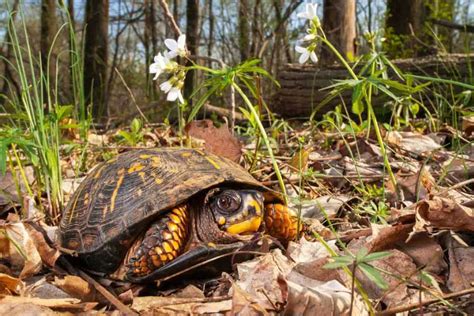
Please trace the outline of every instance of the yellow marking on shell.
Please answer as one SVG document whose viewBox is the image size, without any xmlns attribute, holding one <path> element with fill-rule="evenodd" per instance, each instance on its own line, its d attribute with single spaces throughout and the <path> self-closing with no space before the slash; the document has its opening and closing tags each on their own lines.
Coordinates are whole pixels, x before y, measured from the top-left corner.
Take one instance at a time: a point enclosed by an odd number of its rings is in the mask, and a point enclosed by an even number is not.
<svg viewBox="0 0 474 316">
<path fill-rule="evenodd" d="M 216 244 L 212 242 L 210 242 L 207 244 L 209 247 L 216 248 L 217 248 Z"/>
<path fill-rule="evenodd" d="M 103 210 L 102 215 L 102 219 L 104 220 L 107 213 L 108 213 L 108 209 L 109 205 L 106 205 Z"/>
<path fill-rule="evenodd" d="M 245 209 L 242 211 L 242 215 L 245 217 L 246 217 L 250 214 L 249 213 L 248 209 Z"/>
<path fill-rule="evenodd" d="M 139 171 L 145 168 L 145 166 L 140 163 L 134 163 L 129 167 L 128 172 L 129 174 Z"/>
<path fill-rule="evenodd" d="M 138 198 L 139 197 L 141 197 L 143 193 L 142 189 L 140 187 L 137 191 Z"/>
<path fill-rule="evenodd" d="M 168 253 L 167 256 L 168 256 L 168 260 L 171 261 L 173 260 L 175 256 L 172 255 L 174 254 Z"/>
<path fill-rule="evenodd" d="M 163 249 L 162 251 L 161 247 L 155 247 L 154 249 L 157 254 L 159 255 L 163 254 Z"/>
<path fill-rule="evenodd" d="M 151 155 L 147 154 L 141 154 L 139 157 L 142 159 L 147 159 L 151 157 Z"/>
<path fill-rule="evenodd" d="M 161 261 L 165 262 L 168 261 L 168 256 L 165 254 L 161 254 L 160 257 Z"/>
<path fill-rule="evenodd" d="M 158 184 L 158 185 L 162 183 L 164 181 L 162 179 L 158 178 L 155 177 L 154 179 L 156 184 Z"/>
<path fill-rule="evenodd" d="M 193 150 L 203 156 L 207 155 L 202 151 L 198 149 L 195 149 Z"/>
<path fill-rule="evenodd" d="M 218 220 L 218 224 L 220 225 L 224 225 L 226 222 L 226 220 L 224 216 L 220 216 Z"/>
<path fill-rule="evenodd" d="M 205 156 L 205 159 L 211 163 L 215 168 L 219 170 L 220 168 L 219 164 L 208 156 Z"/>
<path fill-rule="evenodd" d="M 185 152 L 180 155 L 184 158 L 185 158 L 189 157 L 193 154 L 190 152 Z"/>
<path fill-rule="evenodd" d="M 141 178 L 143 182 L 146 182 L 145 174 L 146 173 L 142 171 L 138 173 Z"/>
<path fill-rule="evenodd" d="M 166 253 L 169 253 L 173 251 L 173 250 L 168 242 L 166 242 L 166 241 L 162 243 L 162 246 Z"/>
<path fill-rule="evenodd" d="M 104 166 L 100 166 L 97 171 L 94 175 L 94 179 L 98 179 L 100 177 L 101 173 L 104 168 Z"/>
<path fill-rule="evenodd" d="M 235 224 L 232 225 L 227 228 L 227 232 L 231 234 L 238 234 L 252 232 L 256 232 L 259 228 L 263 219 L 259 215 L 245 221 Z"/>
<path fill-rule="evenodd" d="M 173 213 L 169 214 L 168 216 L 174 223 L 178 224 L 182 221 L 181 220 L 178 215 L 177 215 Z"/>
<path fill-rule="evenodd" d="M 186 216 L 184 212 L 183 207 L 176 207 L 178 208 L 174 208 L 172 211 L 172 213 L 176 214 L 177 216 L 184 217 Z"/>
<path fill-rule="evenodd" d="M 153 167 L 157 168 L 161 166 L 160 159 L 160 158 L 156 156 L 152 156 L 154 157 L 151 157 L 152 163 L 151 162 L 152 167 Z"/>
<path fill-rule="evenodd" d="M 117 182 L 117 184 L 112 194 L 110 206 L 110 211 L 113 212 L 115 208 L 115 201 L 119 190 L 124 178 L 124 169 L 120 169 L 122 170 L 119 170 L 118 174 L 120 174 L 120 176 Z"/>
</svg>

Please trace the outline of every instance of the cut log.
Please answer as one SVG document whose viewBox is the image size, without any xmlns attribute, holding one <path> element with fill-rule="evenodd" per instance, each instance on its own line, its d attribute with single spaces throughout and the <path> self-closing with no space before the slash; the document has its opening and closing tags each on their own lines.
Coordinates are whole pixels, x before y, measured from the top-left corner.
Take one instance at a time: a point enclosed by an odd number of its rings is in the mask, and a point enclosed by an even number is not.
<svg viewBox="0 0 474 316">
<path fill-rule="evenodd" d="M 336 66 L 325 68 L 311 65 L 287 64 L 284 68 L 280 70 L 278 77 L 281 87 L 274 96 L 271 105 L 272 111 L 279 114 L 284 117 L 299 118 L 308 118 L 314 110 L 318 110 L 317 115 L 319 117 L 344 101 L 348 108 L 351 109 L 351 102 L 352 90 L 345 91 L 340 97 L 336 97 L 330 102 L 321 107 L 319 106 L 326 97 L 330 90 L 322 90 L 337 81 L 350 78 L 346 69 L 341 66 Z M 470 76 L 470 72 L 474 71 L 474 54 L 452 54 L 441 56 L 432 56 L 423 58 L 394 60 L 393 62 L 403 73 L 443 78 L 464 82 Z M 374 98 L 374 106 L 381 106 L 387 100 L 383 98 Z M 363 66 L 358 66 L 355 70 L 357 74 Z M 397 80 L 396 76 L 392 73 L 390 79 Z"/>
</svg>

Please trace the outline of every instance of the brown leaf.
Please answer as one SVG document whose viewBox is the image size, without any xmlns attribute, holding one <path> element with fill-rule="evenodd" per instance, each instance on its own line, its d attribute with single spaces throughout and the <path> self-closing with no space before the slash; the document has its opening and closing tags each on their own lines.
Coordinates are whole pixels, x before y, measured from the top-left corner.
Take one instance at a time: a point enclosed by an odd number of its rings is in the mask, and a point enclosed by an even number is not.
<svg viewBox="0 0 474 316">
<path fill-rule="evenodd" d="M 25 227 L 33 241 L 34 244 L 42 260 L 46 265 L 50 267 L 54 267 L 57 260 L 61 254 L 58 250 L 50 247 L 46 241 L 42 233 L 36 230 L 36 228 L 32 225 L 25 223 Z M 36 225 L 40 225 L 39 223 Z"/>
<path fill-rule="evenodd" d="M 417 213 L 427 224 L 439 229 L 446 229 L 461 230 L 474 231 L 474 220 L 473 209 L 460 205 L 450 199 L 436 196 L 433 199 L 420 201 L 417 206 Z"/>
<path fill-rule="evenodd" d="M 54 312 L 54 311 L 47 307 L 37 305 L 30 303 L 14 302 L 16 303 L 4 303 L 0 304 L 0 315 L 11 315 L 34 316 L 58 316 L 58 313 Z"/>
<path fill-rule="evenodd" d="M 55 277 L 53 284 L 57 286 L 70 295 L 74 297 L 79 299 L 84 302 L 89 302 L 96 301 L 96 291 L 91 285 L 81 278 L 77 276 L 66 276 L 62 279 Z"/>
<path fill-rule="evenodd" d="M 393 248 L 396 243 L 403 242 L 408 238 L 409 234 L 412 230 L 413 224 L 399 224 L 390 226 L 388 225 L 380 225 L 372 224 L 372 234 L 366 247 L 368 248 L 369 252 L 373 252 L 380 251 Z"/>
<path fill-rule="evenodd" d="M 444 259 L 444 255 L 442 247 L 433 238 L 429 237 L 426 233 L 415 234 L 408 242 L 398 242 L 397 244 L 398 248 L 411 257 L 417 265 L 427 271 L 435 274 L 439 273 L 447 268 L 447 264 Z"/>
<path fill-rule="evenodd" d="M 148 296 L 144 297 L 135 297 L 131 308 L 142 314 L 146 312 L 155 315 L 169 315 L 184 314 L 186 315 L 203 314 L 226 313 L 230 311 L 232 307 L 232 300 L 227 298 L 218 299 L 214 298 L 209 298 L 203 299 L 197 298 L 181 298 L 167 297 Z"/>
<path fill-rule="evenodd" d="M 0 294 L 3 295 L 8 295 L 15 294 L 19 295 L 23 290 L 25 285 L 24 284 L 20 279 L 10 276 L 6 274 L 0 273 Z"/>
<path fill-rule="evenodd" d="M 448 244 L 449 264 L 450 268 L 449 271 L 449 275 L 447 285 L 449 289 L 453 292 L 459 291 L 470 288 L 474 280 L 474 266 L 472 263 L 474 260 L 474 247 L 465 248 L 465 247 L 458 244 L 454 239 L 450 237 Z"/>
<path fill-rule="evenodd" d="M 194 121 L 188 124 L 185 128 L 186 134 L 189 136 L 200 139 L 205 141 L 205 149 L 209 152 L 229 159 L 236 162 L 240 161 L 241 153 L 241 143 L 230 133 L 228 128 L 224 125 L 217 129 L 213 124 L 211 120 L 202 120 L 200 121 Z"/>
<path fill-rule="evenodd" d="M 21 279 L 31 276 L 39 272 L 42 267 L 41 257 L 36 248 L 34 242 L 30 236 L 23 223 L 19 222 L 14 223 L 10 222 L 0 221 L 0 256 L 9 262 L 13 270 L 18 274 Z"/>
<path fill-rule="evenodd" d="M 0 296 L 0 307 L 4 304 L 33 304 L 39 306 L 48 307 L 52 309 L 57 309 L 71 311 L 79 312 L 84 311 L 88 311 L 94 308 L 98 303 L 82 303 L 77 299 L 70 298 L 58 299 L 51 299 L 33 298 L 27 297 L 5 296 Z"/>
<path fill-rule="evenodd" d="M 398 147 L 403 150 L 407 151 L 411 153 L 419 154 L 428 153 L 441 148 L 442 146 L 434 140 L 428 136 L 415 133 L 411 132 L 405 132 L 391 131 L 386 134 L 386 141 L 390 144 Z"/>
</svg>

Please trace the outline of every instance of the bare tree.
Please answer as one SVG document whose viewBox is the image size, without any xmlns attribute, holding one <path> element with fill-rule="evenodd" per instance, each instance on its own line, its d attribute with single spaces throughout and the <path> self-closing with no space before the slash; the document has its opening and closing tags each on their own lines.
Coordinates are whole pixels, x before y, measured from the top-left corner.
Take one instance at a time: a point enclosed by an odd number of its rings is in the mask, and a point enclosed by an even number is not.
<svg viewBox="0 0 474 316">
<path fill-rule="evenodd" d="M 246 60 L 249 56 L 250 47 L 249 42 L 250 44 L 249 33 L 249 23 L 248 19 L 249 13 L 249 5 L 248 0 L 239 0 L 238 14 L 239 42 L 240 59 L 241 61 Z"/>
<path fill-rule="evenodd" d="M 14 13 L 8 23 L 7 31 L 5 32 L 4 41 L 5 45 L 0 52 L 3 56 L 4 72 L 3 81 L 3 85 L 1 90 L 0 97 L 1 103 L 5 103 L 5 97 L 9 90 L 10 85 L 14 88 L 17 95 L 20 95 L 21 91 L 18 84 L 14 78 L 10 63 L 9 62 L 12 58 L 12 47 L 10 33 L 10 28 L 15 27 L 15 21 L 19 4 L 19 0 L 14 0 L 11 11 Z"/>
<path fill-rule="evenodd" d="M 192 56 L 193 55 L 198 55 L 199 39 L 199 20 L 200 16 L 199 11 L 199 0 L 187 0 L 186 15 L 187 20 L 186 27 L 186 34 L 187 46 Z M 185 84 L 184 92 L 187 97 L 190 96 L 194 88 L 194 72 L 189 72 L 186 77 Z"/>
<path fill-rule="evenodd" d="M 92 111 L 94 118 L 99 119 L 103 118 L 107 111 L 107 104 L 105 99 L 106 93 L 107 71 L 108 49 L 108 32 L 109 10 L 109 0 L 88 0 L 86 4 L 85 29 L 85 38 L 84 53 L 85 57 L 84 64 L 84 90 L 87 101 L 93 104 Z"/>
<path fill-rule="evenodd" d="M 53 41 L 57 31 L 56 4 L 56 0 L 42 0 L 41 5 L 41 36 L 40 40 L 41 60 L 42 68 L 45 75 L 48 73 L 50 74 L 49 78 L 55 78 L 54 74 L 55 70 L 55 64 L 56 56 L 53 46 L 52 48 Z M 51 52 L 50 58 L 48 61 L 48 56 Z M 49 62 L 49 68 L 47 67 Z"/>
<path fill-rule="evenodd" d="M 325 0 L 323 10 L 323 27 L 328 39 L 338 50 L 344 57 L 356 56 L 356 0 Z M 321 57 L 323 64 L 328 64 L 333 62 L 336 60 L 334 54 L 327 49 L 323 49 Z"/>
</svg>

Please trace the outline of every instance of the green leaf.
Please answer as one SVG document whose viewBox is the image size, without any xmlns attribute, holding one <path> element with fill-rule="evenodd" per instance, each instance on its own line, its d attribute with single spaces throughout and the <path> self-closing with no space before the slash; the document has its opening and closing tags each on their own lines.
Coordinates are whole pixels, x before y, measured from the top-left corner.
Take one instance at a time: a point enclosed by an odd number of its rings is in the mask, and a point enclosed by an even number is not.
<svg viewBox="0 0 474 316">
<path fill-rule="evenodd" d="M 386 251 L 382 252 L 377 252 L 371 253 L 365 256 L 362 261 L 364 262 L 368 262 L 372 261 L 377 260 L 388 257 L 392 255 L 390 252 Z"/>
<path fill-rule="evenodd" d="M 380 288 L 386 290 L 388 287 L 387 283 L 383 278 L 377 269 L 365 263 L 361 263 L 359 266 L 360 270 L 372 281 Z"/>
<path fill-rule="evenodd" d="M 368 249 L 365 247 L 361 247 L 363 248 L 360 248 L 356 255 L 356 261 L 359 262 L 363 262 L 363 260 L 366 256 L 368 253 Z"/>
</svg>

